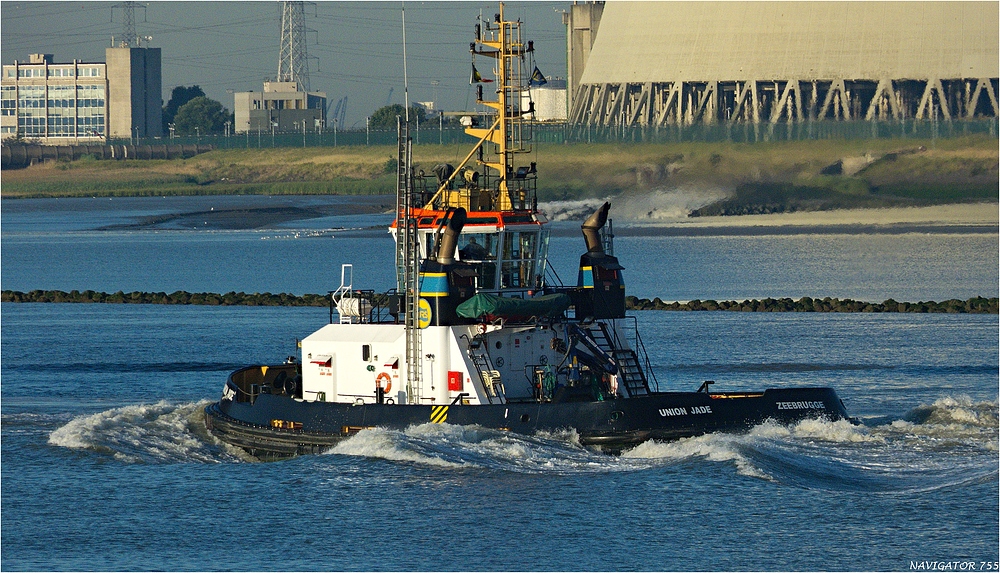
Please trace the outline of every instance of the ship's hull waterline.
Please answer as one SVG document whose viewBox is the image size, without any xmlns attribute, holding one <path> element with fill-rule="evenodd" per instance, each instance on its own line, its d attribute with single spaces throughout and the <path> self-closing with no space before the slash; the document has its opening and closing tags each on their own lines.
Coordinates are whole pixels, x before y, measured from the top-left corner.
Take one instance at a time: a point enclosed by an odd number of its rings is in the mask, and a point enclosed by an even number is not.
<svg viewBox="0 0 1000 573">
<path fill-rule="evenodd" d="M 322 452 L 362 430 L 373 428 L 403 429 L 425 423 L 445 423 L 527 434 L 573 430 L 581 446 L 598 448 L 608 453 L 618 453 L 648 440 L 668 441 L 715 432 L 742 432 L 770 420 L 785 425 L 813 417 L 833 421 L 850 419 L 835 391 L 829 388 L 788 388 L 747 394 L 692 392 L 668 392 L 628 399 L 557 403 L 515 403 L 484 405 L 442 405 L 354 404 L 300 401 L 284 395 L 260 394 L 253 403 L 224 400 L 206 407 L 205 414 L 208 427 L 215 436 L 228 443 L 242 448 L 257 458 L 269 460 Z"/>
</svg>

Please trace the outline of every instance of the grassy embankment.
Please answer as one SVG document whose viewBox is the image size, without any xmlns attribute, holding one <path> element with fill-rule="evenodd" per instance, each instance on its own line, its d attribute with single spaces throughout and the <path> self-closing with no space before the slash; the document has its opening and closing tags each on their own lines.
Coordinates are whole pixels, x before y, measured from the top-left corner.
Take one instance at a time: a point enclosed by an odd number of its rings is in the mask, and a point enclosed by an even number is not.
<svg viewBox="0 0 1000 573">
<path fill-rule="evenodd" d="M 725 190 L 731 197 L 699 210 L 702 215 L 921 205 L 998 200 L 998 146 L 995 137 L 972 136 L 937 140 L 831 140 L 744 144 L 720 143 L 543 145 L 523 161 L 537 161 L 540 167 L 539 200 L 605 197 L 625 192 L 689 185 Z M 87 159 L 38 165 L 3 173 L 2 197 L 131 196 L 242 194 L 392 194 L 395 184 L 394 146 L 365 147 L 283 148 L 272 150 L 218 150 L 184 160 L 115 161 Z M 421 168 L 428 172 L 438 162 L 458 163 L 468 150 L 466 146 L 425 144 L 414 149 Z"/>
</svg>

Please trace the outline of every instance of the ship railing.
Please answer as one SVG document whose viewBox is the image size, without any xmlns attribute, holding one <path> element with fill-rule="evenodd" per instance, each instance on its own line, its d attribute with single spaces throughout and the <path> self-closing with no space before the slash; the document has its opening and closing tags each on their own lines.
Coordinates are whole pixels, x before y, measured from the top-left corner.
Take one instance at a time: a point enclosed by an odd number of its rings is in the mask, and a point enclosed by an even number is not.
<svg viewBox="0 0 1000 573">
<path fill-rule="evenodd" d="M 287 394 L 293 396 L 299 395 L 301 391 L 300 379 L 298 375 L 297 364 L 290 363 L 279 366 L 249 366 L 232 372 L 227 380 L 227 387 L 233 391 L 233 400 L 237 402 L 254 402 L 260 394 Z"/>
<path fill-rule="evenodd" d="M 403 301 L 403 295 L 399 294 L 397 288 L 393 288 L 383 293 L 373 295 L 371 300 L 372 306 L 369 316 L 370 322 L 375 323 L 391 323 L 396 324 L 400 323 L 402 319 Z"/>
<path fill-rule="evenodd" d="M 642 368 L 647 375 L 647 381 L 652 379 L 653 392 L 659 392 L 659 385 L 646 348 L 640 334 L 635 316 L 627 316 L 620 320 L 626 339 L 630 346 L 636 354 Z M 614 343 L 619 344 L 617 329 L 612 329 L 613 335 L 616 339 Z"/>
<path fill-rule="evenodd" d="M 546 257 L 545 264 L 545 268 L 544 287 L 563 287 L 564 283 L 554 268 L 550 261 Z"/>
<path fill-rule="evenodd" d="M 366 289 L 353 289 L 345 290 L 329 291 L 330 314 L 330 323 L 334 323 L 334 314 L 337 314 L 340 323 L 344 324 L 369 322 L 373 306 L 374 290 Z"/>
<path fill-rule="evenodd" d="M 468 202 L 470 205 L 456 205 L 448 204 L 447 199 L 438 194 L 439 187 L 445 183 L 441 176 L 418 171 L 412 178 L 413 191 L 415 200 L 420 205 L 425 205 L 433 200 L 435 208 L 443 209 L 448 207 L 465 206 L 469 210 L 499 210 L 503 203 L 499 197 L 501 177 L 492 173 L 481 174 L 468 168 L 460 168 L 464 173 L 452 177 L 448 171 L 443 172 L 449 176 L 445 190 L 454 191 L 464 190 L 467 195 L 459 202 Z M 532 162 L 530 165 L 513 168 L 507 175 L 506 180 L 508 197 L 511 207 L 516 210 L 535 210 L 537 206 L 537 170 Z M 481 205 L 474 197 L 482 190 L 490 190 L 492 206 Z"/>
<path fill-rule="evenodd" d="M 329 315 L 329 323 L 333 324 L 337 315 L 341 323 L 355 322 L 360 323 L 392 323 L 397 324 L 401 321 L 402 305 L 402 297 L 395 287 L 383 293 L 377 293 L 372 289 L 363 289 L 347 291 L 328 291 Z"/>
</svg>

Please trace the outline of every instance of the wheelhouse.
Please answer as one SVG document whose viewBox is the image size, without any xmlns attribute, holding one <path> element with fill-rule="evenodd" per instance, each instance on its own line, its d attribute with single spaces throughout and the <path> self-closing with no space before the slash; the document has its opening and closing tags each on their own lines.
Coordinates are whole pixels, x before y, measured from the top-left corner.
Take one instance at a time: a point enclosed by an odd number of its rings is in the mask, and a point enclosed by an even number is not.
<svg viewBox="0 0 1000 573">
<path fill-rule="evenodd" d="M 517 296 L 527 296 L 543 288 L 550 231 L 545 227 L 547 220 L 540 212 L 524 211 L 477 211 L 469 214 L 457 243 L 457 260 L 471 264 L 476 271 L 475 283 L 476 291 Z M 421 260 L 434 258 L 443 229 L 447 226 L 449 210 L 416 210 Z M 396 240 L 396 224 L 389 229 Z"/>
</svg>

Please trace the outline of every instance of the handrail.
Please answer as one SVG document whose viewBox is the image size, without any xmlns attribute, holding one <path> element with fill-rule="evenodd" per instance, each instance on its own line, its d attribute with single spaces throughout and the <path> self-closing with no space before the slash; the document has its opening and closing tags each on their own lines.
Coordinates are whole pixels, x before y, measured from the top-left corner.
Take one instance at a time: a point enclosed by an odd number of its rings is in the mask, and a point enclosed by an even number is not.
<svg viewBox="0 0 1000 573">
<path fill-rule="evenodd" d="M 652 368 L 648 353 L 641 338 L 637 324 L 637 318 L 634 316 L 627 316 L 626 319 L 631 319 L 636 342 L 635 347 L 637 354 L 642 356 L 644 370 L 648 373 L 648 377 L 651 377 L 656 388 L 655 392 L 659 392 L 659 388 L 658 381 Z"/>
<path fill-rule="evenodd" d="M 498 114 L 497 118 L 487 132 L 472 149 L 466 157 L 459 164 L 448 178 L 440 184 L 436 192 L 426 204 L 428 206 L 432 205 L 449 185 L 459 172 L 468 162 L 480 147 L 492 134 L 498 126 L 501 120 L 501 115 Z"/>
</svg>

